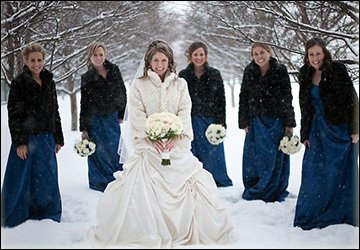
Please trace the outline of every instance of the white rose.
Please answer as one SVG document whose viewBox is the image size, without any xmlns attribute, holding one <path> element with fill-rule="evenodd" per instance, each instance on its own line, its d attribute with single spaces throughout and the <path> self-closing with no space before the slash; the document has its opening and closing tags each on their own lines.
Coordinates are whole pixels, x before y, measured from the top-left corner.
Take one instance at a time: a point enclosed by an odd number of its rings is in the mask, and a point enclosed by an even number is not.
<svg viewBox="0 0 360 250">
<path fill-rule="evenodd" d="M 92 142 L 90 142 L 89 145 L 89 147 L 92 151 L 95 150 L 96 146 L 96 144 Z"/>
</svg>

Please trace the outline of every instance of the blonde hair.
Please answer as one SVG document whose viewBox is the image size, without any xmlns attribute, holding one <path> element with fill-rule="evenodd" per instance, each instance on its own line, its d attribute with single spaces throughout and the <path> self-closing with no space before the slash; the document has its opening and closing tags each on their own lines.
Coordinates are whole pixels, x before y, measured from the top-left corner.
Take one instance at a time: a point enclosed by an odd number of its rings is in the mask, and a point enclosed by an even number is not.
<svg viewBox="0 0 360 250">
<path fill-rule="evenodd" d="M 253 52 L 254 48 L 259 47 L 260 47 L 264 49 L 271 54 L 272 54 L 272 50 L 270 46 L 266 44 L 258 42 L 257 42 L 253 43 L 253 44 L 251 48 L 251 56 L 253 56 Z"/>
<path fill-rule="evenodd" d="M 26 62 L 28 58 L 30 53 L 36 52 L 40 52 L 42 55 L 44 60 L 46 54 L 45 50 L 42 45 L 36 42 L 31 42 L 22 50 L 22 54 L 24 62 Z"/>
<path fill-rule="evenodd" d="M 144 68 L 143 77 L 147 77 L 147 70 L 151 67 L 150 64 L 152 57 L 158 52 L 163 53 L 169 60 L 169 65 L 168 65 L 170 72 L 172 72 L 176 73 L 176 67 L 177 65 L 174 60 L 173 52 L 170 46 L 165 41 L 159 40 L 155 40 L 149 44 L 148 48 L 144 57 Z"/>
<path fill-rule="evenodd" d="M 99 48 L 103 48 L 105 56 L 106 56 L 107 49 L 106 48 L 105 44 L 102 42 L 94 42 L 90 44 L 87 49 L 87 62 L 90 63 L 91 63 L 91 58 L 94 54 L 97 49 Z"/>
</svg>

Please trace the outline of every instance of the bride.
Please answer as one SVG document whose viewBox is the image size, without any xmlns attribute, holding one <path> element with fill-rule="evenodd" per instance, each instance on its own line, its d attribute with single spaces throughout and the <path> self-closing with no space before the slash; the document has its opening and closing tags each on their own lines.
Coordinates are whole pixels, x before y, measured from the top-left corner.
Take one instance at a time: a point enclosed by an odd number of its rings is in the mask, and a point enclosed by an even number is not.
<svg viewBox="0 0 360 250">
<path fill-rule="evenodd" d="M 193 245 L 197 244 L 212 245 L 227 244 L 231 243 L 233 229 L 225 210 L 219 202 L 216 185 L 210 173 L 203 169 L 202 164 L 190 151 L 190 144 L 193 137 L 190 114 L 191 106 L 191 101 L 185 80 L 176 75 L 175 64 L 172 50 L 166 42 L 157 40 L 150 43 L 144 58 L 144 69 L 143 76 L 134 81 L 129 92 L 129 114 L 131 137 L 134 150 L 123 166 L 124 170 L 115 173 L 115 180 L 109 184 L 102 195 L 97 210 L 97 224 L 89 229 L 89 237 L 93 246 L 99 248 L 129 247 L 152 248 L 171 248 L 181 245 Z M 171 112 L 180 118 L 184 126 L 184 131 L 180 136 L 170 139 L 166 142 L 149 140 L 145 132 L 145 121 L 150 115 L 162 111 Z M 171 165 L 167 166 L 161 165 L 161 151 L 170 150 Z"/>
</svg>

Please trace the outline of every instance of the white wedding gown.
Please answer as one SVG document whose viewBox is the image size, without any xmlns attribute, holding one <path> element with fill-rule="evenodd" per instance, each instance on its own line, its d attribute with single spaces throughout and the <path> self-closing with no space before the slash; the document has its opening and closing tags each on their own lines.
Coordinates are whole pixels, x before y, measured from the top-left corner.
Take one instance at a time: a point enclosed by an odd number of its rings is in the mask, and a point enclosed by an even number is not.
<svg viewBox="0 0 360 250">
<path fill-rule="evenodd" d="M 148 78 L 135 81 L 132 85 L 129 97 L 130 130 L 131 136 L 134 140 L 132 147 L 134 151 L 124 164 L 123 171 L 114 173 L 116 179 L 107 186 L 100 200 L 97 211 L 97 225 L 90 229 L 89 237 L 94 248 L 170 248 L 182 245 L 193 245 L 197 244 L 214 245 L 231 243 L 233 228 L 224 209 L 219 202 L 216 185 L 211 174 L 202 167 L 202 163 L 192 154 L 190 150 L 193 134 L 190 115 L 191 101 L 185 80 L 172 73 L 162 82 L 156 73 L 148 70 Z M 146 141 L 145 126 L 146 118 L 154 113 L 165 110 L 177 115 L 182 120 L 184 127 L 183 133 L 170 152 L 171 165 L 167 166 L 161 165 L 161 157 L 152 144 Z"/>
<path fill-rule="evenodd" d="M 115 173 L 116 179 L 108 185 L 100 201 L 97 212 L 97 225 L 89 230 L 89 234 L 93 247 L 100 248 L 127 247 L 154 248 L 171 248 L 177 245 L 202 244 L 208 245 L 227 244 L 231 242 L 232 226 L 223 207 L 219 203 L 216 185 L 210 173 L 203 169 L 201 163 L 191 153 L 185 154 L 181 152 L 171 151 L 171 166 L 162 166 L 159 162 L 159 155 L 156 151 L 145 150 L 132 156 L 124 166 L 125 170 Z"/>
</svg>

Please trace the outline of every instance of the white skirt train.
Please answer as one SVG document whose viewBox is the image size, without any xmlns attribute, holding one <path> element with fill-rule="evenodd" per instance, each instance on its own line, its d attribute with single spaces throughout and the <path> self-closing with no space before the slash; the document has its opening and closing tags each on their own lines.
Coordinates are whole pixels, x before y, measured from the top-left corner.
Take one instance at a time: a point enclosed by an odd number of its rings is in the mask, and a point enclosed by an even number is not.
<svg viewBox="0 0 360 250">
<path fill-rule="evenodd" d="M 115 180 L 109 183 L 100 200 L 97 211 L 97 225 L 89 229 L 89 237 L 93 247 L 100 248 L 126 247 L 133 248 L 172 248 L 177 245 L 221 245 L 231 243 L 233 228 L 224 209 L 219 202 L 216 185 L 210 173 L 202 168 L 202 163 L 189 152 L 181 152 L 171 151 L 171 165 L 163 167 L 160 163 L 161 159 L 159 154 L 153 150 L 142 150 L 131 157 L 123 166 L 124 170 L 115 173 Z"/>
</svg>

